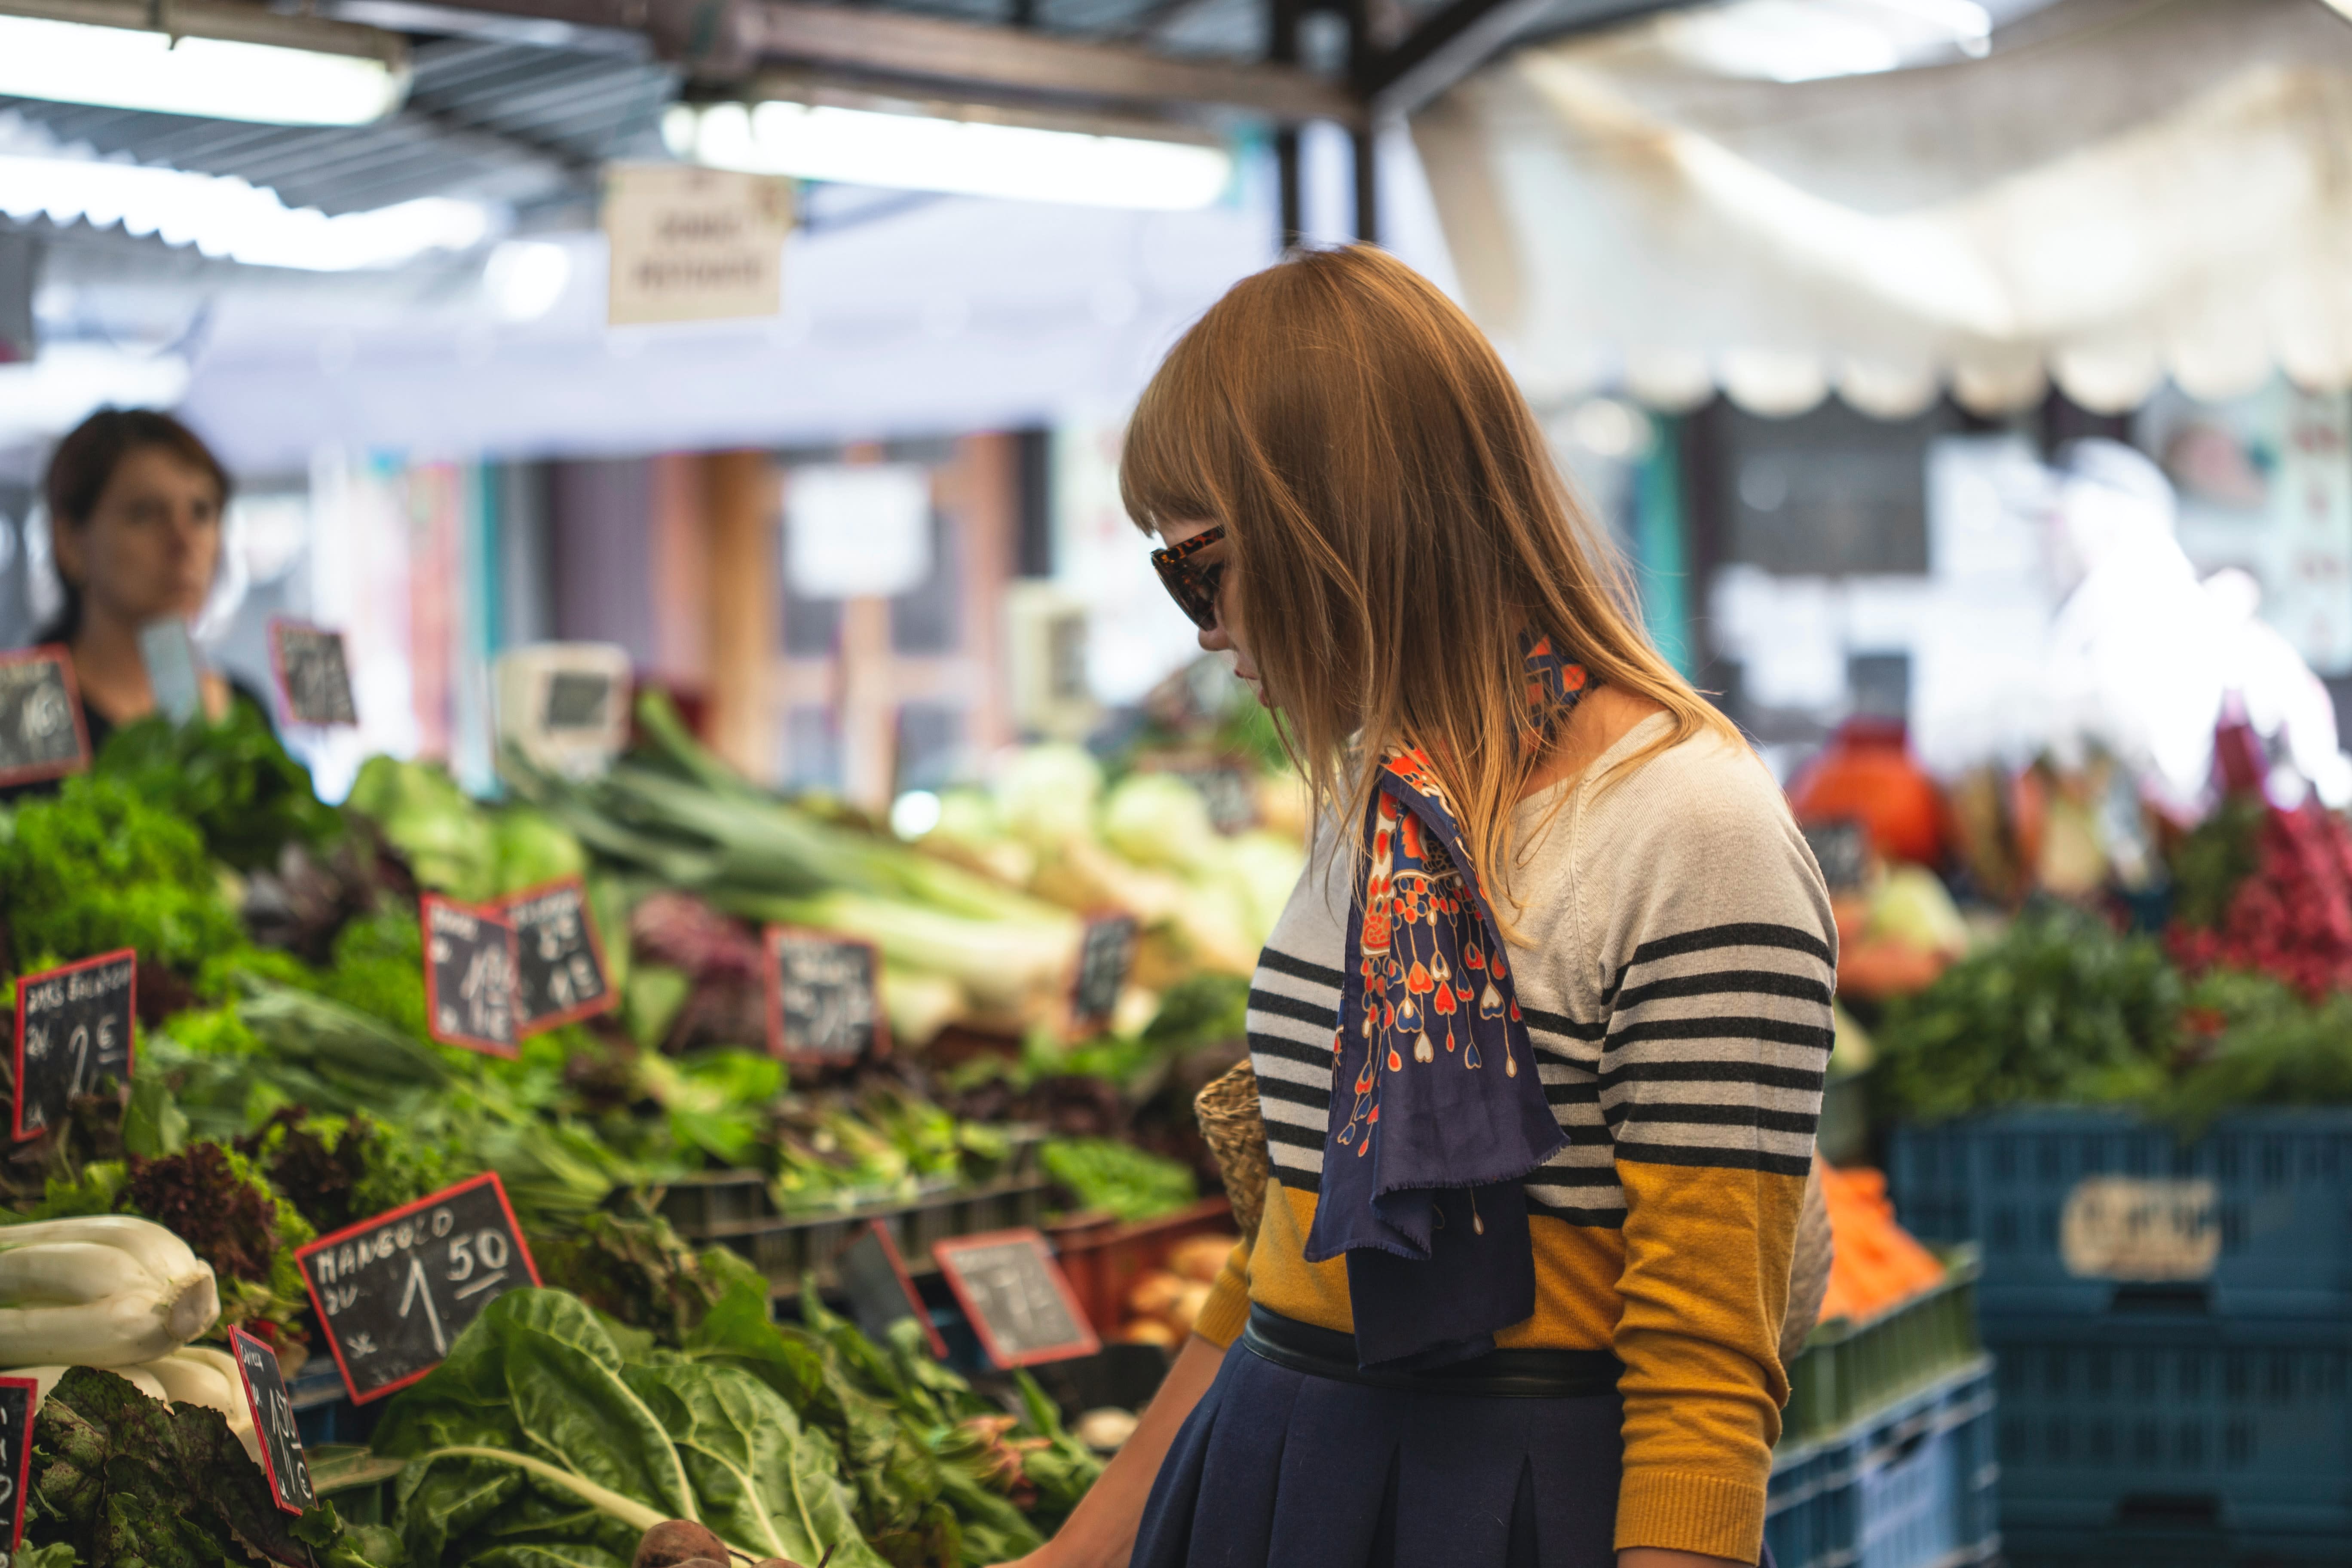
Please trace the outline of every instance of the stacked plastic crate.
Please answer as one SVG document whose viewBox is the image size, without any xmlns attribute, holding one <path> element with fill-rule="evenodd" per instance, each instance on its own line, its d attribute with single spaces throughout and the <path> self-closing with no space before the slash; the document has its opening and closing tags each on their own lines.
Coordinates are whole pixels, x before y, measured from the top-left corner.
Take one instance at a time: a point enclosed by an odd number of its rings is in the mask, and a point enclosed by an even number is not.
<svg viewBox="0 0 2352 1568">
<path fill-rule="evenodd" d="M 1944 1284 L 1862 1323 L 1837 1322 L 1818 1331 L 1789 1368 L 1791 1390 L 1768 1498 L 1766 1537 L 1778 1568 L 1960 1568 L 1994 1560 L 2000 1548 L 1992 1428 L 1995 1406 L 1994 1373 L 1977 1339 L 1973 1309 L 1974 1259 L 1956 1254 Z"/>
<path fill-rule="evenodd" d="M 2049 1110 L 2004 1112 L 1896 1132 L 1888 1168 L 1897 1212 L 1921 1238 L 1981 1246 L 1980 1329 L 1998 1366 L 2002 1528 L 2009 1562 L 2020 1567 L 2352 1563 L 2352 1110 L 2268 1111 L 2231 1115 L 2194 1140 L 2121 1113 Z"/>
</svg>

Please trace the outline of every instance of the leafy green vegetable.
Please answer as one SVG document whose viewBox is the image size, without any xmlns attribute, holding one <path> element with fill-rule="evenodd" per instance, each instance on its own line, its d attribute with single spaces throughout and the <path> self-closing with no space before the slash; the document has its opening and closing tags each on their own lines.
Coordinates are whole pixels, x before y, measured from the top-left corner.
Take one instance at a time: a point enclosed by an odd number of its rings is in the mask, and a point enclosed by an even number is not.
<svg viewBox="0 0 2352 1568">
<path fill-rule="evenodd" d="M 132 1153 L 116 1199 L 116 1209 L 152 1219 L 180 1237 L 215 1271 L 222 1300 L 221 1334 L 231 1325 L 264 1321 L 286 1329 L 304 1309 L 306 1290 L 293 1251 L 315 1237 L 317 1231 L 290 1201 L 273 1189 L 263 1172 L 247 1156 L 217 1142 L 198 1142 L 176 1154 L 150 1160 Z"/>
<path fill-rule="evenodd" d="M 1142 1042 L 1160 1050 L 1184 1053 L 1204 1046 L 1244 1038 L 1250 982 L 1243 977 L 1220 974 L 1199 974 L 1178 982 L 1164 994 L 1158 1012 L 1142 1032 Z"/>
<path fill-rule="evenodd" d="M 81 775 L 68 779 L 57 796 L 26 801 L 11 814 L 0 812 L 0 916 L 6 921 L 20 966 L 41 953 L 80 958 L 124 947 L 136 948 L 143 960 L 193 975 L 207 958 L 238 950 L 245 940 L 197 830 L 117 780 Z"/>
<path fill-rule="evenodd" d="M 34 1426 L 33 1475 L 26 1507 L 26 1541 L 48 1551 L 49 1563 L 76 1561 L 99 1568 L 135 1564 L 144 1568 L 211 1568 L 249 1561 L 247 1551 L 291 1568 L 311 1568 L 315 1556 L 327 1568 L 370 1568 L 354 1538 L 324 1506 L 293 1521 L 277 1509 L 264 1478 L 217 1411 L 192 1405 L 164 1405 L 110 1373 L 75 1367 L 63 1375 L 42 1404 Z"/>
<path fill-rule="evenodd" d="M 222 721 L 177 723 L 160 714 L 123 727 L 112 734 L 93 763 L 96 775 L 121 780 L 154 805 L 197 827 L 212 855 L 244 871 L 274 866 L 289 842 L 323 848 L 342 833 L 340 814 L 317 800 L 308 769 L 287 753 L 257 706 L 239 700 Z"/>
<path fill-rule="evenodd" d="M 393 1026 L 413 1039 L 429 1038 L 424 986 L 421 925 L 413 908 L 390 905 L 347 923 L 335 939 L 331 965 L 308 986 L 333 1000 Z"/>
<path fill-rule="evenodd" d="M 620 1212 L 595 1212 L 585 1216 L 574 1231 L 533 1236 L 533 1247 L 546 1276 L 561 1279 L 591 1307 L 624 1325 L 647 1331 L 657 1344 L 678 1349 L 730 1289 L 742 1282 L 764 1295 L 766 1282 L 746 1260 L 722 1247 L 697 1253 L 681 1241 L 666 1220 L 647 1207 L 640 1194 L 624 1196 Z"/>
<path fill-rule="evenodd" d="M 2010 1103 L 2124 1100 L 2143 1098 L 2160 1089 L 2178 1035 L 2183 983 L 2153 938 L 2120 936 L 2104 922 L 2066 907 L 2030 909 L 1999 940 L 1951 966 L 1927 990 L 1892 1004 L 1874 1037 L 1880 1058 L 1873 1094 L 1897 1115 L 1932 1120 Z"/>
<path fill-rule="evenodd" d="M 264 1164 L 272 1185 L 289 1199 L 320 1234 L 329 1233 L 438 1190 L 459 1177 L 446 1151 L 428 1142 L 402 1136 L 362 1111 L 350 1116 L 303 1116 L 290 1107 L 281 1110 L 251 1136 L 238 1141 L 238 1148 Z"/>
<path fill-rule="evenodd" d="M 490 808 L 472 799 L 437 764 L 377 756 L 364 763 L 346 801 L 350 808 L 374 821 L 387 841 L 404 856 L 419 885 L 466 901 L 485 901 L 551 881 L 587 873 L 587 853 L 578 837 L 552 816 L 523 804 Z"/>
<path fill-rule="evenodd" d="M 503 1563 L 603 1563 L 606 1554 L 625 1560 L 639 1532 L 662 1518 L 702 1519 L 746 1555 L 815 1562 L 832 1548 L 835 1565 L 877 1568 L 877 1560 L 857 1535 L 830 1445 L 804 1430 L 790 1405 L 761 1378 L 734 1368 L 671 1355 L 631 1362 L 584 1303 L 559 1290 L 521 1290 L 499 1298 L 464 1331 L 439 1369 L 394 1400 L 375 1437 L 376 1450 L 411 1459 L 396 1486 L 402 1532 L 413 1560 L 470 1568 Z"/>
<path fill-rule="evenodd" d="M 1158 1217 L 1195 1203 L 1200 1195 L 1192 1170 L 1183 1164 L 1111 1139 L 1048 1140 L 1040 1150 L 1040 1160 L 1048 1174 L 1071 1192 L 1083 1208 L 1106 1210 L 1129 1222 Z"/>
<path fill-rule="evenodd" d="M 2339 994 L 2312 1004 L 2286 983 L 2268 974 L 2219 969 L 2209 972 L 2191 989 L 2186 1018 L 2192 1038 L 2173 1081 L 2151 1102 L 2150 1110 L 2193 1135 L 2201 1132 L 2213 1117 L 2240 1105 L 2352 1104 L 2352 998 Z"/>
<path fill-rule="evenodd" d="M 2256 870 L 2260 860 L 2260 833 L 2268 807 L 2260 794 L 2234 792 L 2225 796 L 2211 815 L 2185 836 L 2171 856 L 2174 919 L 2182 926 L 2200 930 L 2221 927 L 2237 888 Z"/>
</svg>

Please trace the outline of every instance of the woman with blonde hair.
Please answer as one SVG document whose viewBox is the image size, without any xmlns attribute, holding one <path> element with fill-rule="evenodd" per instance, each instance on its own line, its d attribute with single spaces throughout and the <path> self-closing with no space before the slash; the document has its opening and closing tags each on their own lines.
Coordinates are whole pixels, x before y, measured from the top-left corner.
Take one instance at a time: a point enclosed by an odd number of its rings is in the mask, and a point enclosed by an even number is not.
<svg viewBox="0 0 2352 1568">
<path fill-rule="evenodd" d="M 1624 574 L 1570 495 L 1502 363 L 1461 310 L 1399 261 L 1361 247 L 1300 253 L 1236 286 L 1177 343 L 1143 396 L 1126 440 L 1122 489 L 1171 594 L 1270 709 L 1321 805 L 1318 848 L 1263 953 L 1250 995 L 1249 1038 L 1273 1169 L 1259 1231 L 1237 1251 L 1137 1432 L 1034 1567 L 1676 1568 L 1759 1561 L 1769 1459 L 1788 1388 L 1780 1356 L 1791 1262 L 1832 1034 L 1834 928 L 1821 876 L 1766 769 L 1645 638 Z"/>
</svg>

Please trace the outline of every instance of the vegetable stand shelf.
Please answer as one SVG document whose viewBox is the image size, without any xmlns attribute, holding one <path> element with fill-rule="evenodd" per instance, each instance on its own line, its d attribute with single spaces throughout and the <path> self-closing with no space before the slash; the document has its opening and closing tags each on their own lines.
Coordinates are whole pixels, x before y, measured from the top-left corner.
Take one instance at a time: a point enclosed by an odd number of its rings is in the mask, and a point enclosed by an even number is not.
<svg viewBox="0 0 2352 1568">
<path fill-rule="evenodd" d="M 1979 1270 L 1974 1250 L 1961 1247 L 1948 1255 L 1945 1282 L 1862 1322 L 1836 1320 L 1815 1330 L 1788 1370 L 1791 1394 L 1783 1415 L 1783 1443 L 1802 1442 L 1843 1427 L 1904 1394 L 1977 1360 L 1981 1353 L 1975 1312 L 1975 1285 Z"/>
<path fill-rule="evenodd" d="M 2195 1141 L 2120 1111 L 2032 1108 L 1895 1130 L 1887 1166 L 1892 1194 L 1906 1226 L 1928 1242 L 1974 1242 L 1983 1249 L 1979 1297 L 1984 1311 L 2096 1315 L 2116 1310 L 2210 1313 L 2216 1317 L 2340 1318 L 2352 1310 L 2352 1109 L 2252 1110 L 2226 1115 Z"/>
<path fill-rule="evenodd" d="M 1993 1457 L 1994 1392 L 1990 1362 L 1979 1356 L 1928 1386 L 1893 1401 L 1839 1432 L 1811 1441 L 1785 1442 L 1776 1455 L 1767 1501 L 1766 1538 L 1780 1568 L 1958 1568 L 1994 1561 L 2003 1540 L 1996 1508 L 2000 1468 Z"/>
<path fill-rule="evenodd" d="M 871 1220 L 885 1222 L 910 1273 L 932 1271 L 931 1247 L 940 1240 L 994 1230 L 1041 1225 L 1054 1184 L 1042 1174 L 1023 1172 L 986 1184 L 911 1197 L 893 1196 L 844 1207 L 780 1215 L 772 1209 L 765 1179 L 755 1173 L 718 1173 L 670 1184 L 661 1198 L 661 1210 L 683 1237 L 698 1245 L 722 1245 L 745 1257 L 771 1280 L 780 1297 L 797 1295 L 803 1274 L 814 1269 L 820 1286 L 830 1289 L 836 1283 L 833 1261 L 843 1247 Z"/>
<path fill-rule="evenodd" d="M 352 1403 L 332 1357 L 321 1352 L 310 1356 L 288 1384 L 288 1393 L 305 1447 L 362 1445 L 367 1442 L 383 1406 L 380 1401 L 364 1406 Z"/>
<path fill-rule="evenodd" d="M 1235 1226 L 1229 1200 L 1219 1194 L 1156 1219 L 1123 1225 L 1104 1215 L 1077 1215 L 1052 1228 L 1052 1236 L 1061 1264 L 1081 1305 L 1098 1332 L 1108 1336 L 1121 1321 L 1129 1292 L 1142 1274 L 1160 1266 L 1175 1243 L 1195 1236 L 1232 1232 Z"/>
</svg>

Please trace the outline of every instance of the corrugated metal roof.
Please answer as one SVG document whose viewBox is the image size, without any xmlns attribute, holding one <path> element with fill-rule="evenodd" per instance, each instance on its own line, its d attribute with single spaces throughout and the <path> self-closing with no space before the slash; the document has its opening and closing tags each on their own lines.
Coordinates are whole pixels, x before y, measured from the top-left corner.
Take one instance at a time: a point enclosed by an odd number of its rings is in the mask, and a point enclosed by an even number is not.
<svg viewBox="0 0 2352 1568">
<path fill-rule="evenodd" d="M 428 195 L 510 202 L 520 209 L 586 195 L 599 164 L 613 158 L 659 155 L 658 116 L 676 93 L 676 72 L 647 59 L 475 38 L 422 39 L 414 49 L 415 75 L 409 101 L 387 121 L 362 127 L 268 126 L 16 99 L 0 99 L 0 106 L 44 127 L 62 142 L 87 144 L 101 154 L 242 179 L 275 189 L 288 205 L 339 213 L 378 207 Z"/>
<path fill-rule="evenodd" d="M 415 72 L 408 102 L 388 121 L 366 127 L 278 127 L 4 98 L 0 104 L 66 144 L 85 144 L 102 155 L 242 179 L 274 189 L 287 204 L 338 215 L 432 195 L 510 203 L 528 227 L 533 214 L 592 200 L 598 167 L 614 158 L 660 157 L 659 113 L 677 94 L 678 72 L 654 58 L 639 37 L 448 9 L 424 0 L 328 0 L 327 13 L 411 33 Z M 1045 34 L 1144 43 L 1176 54 L 1260 58 L 1265 39 L 1265 0 L 1034 0 L 1034 26 Z M 1009 22 L 1015 0 L 884 0 L 877 8 L 994 24 Z M 1388 0 L 1399 21 L 1444 0 Z"/>
</svg>

